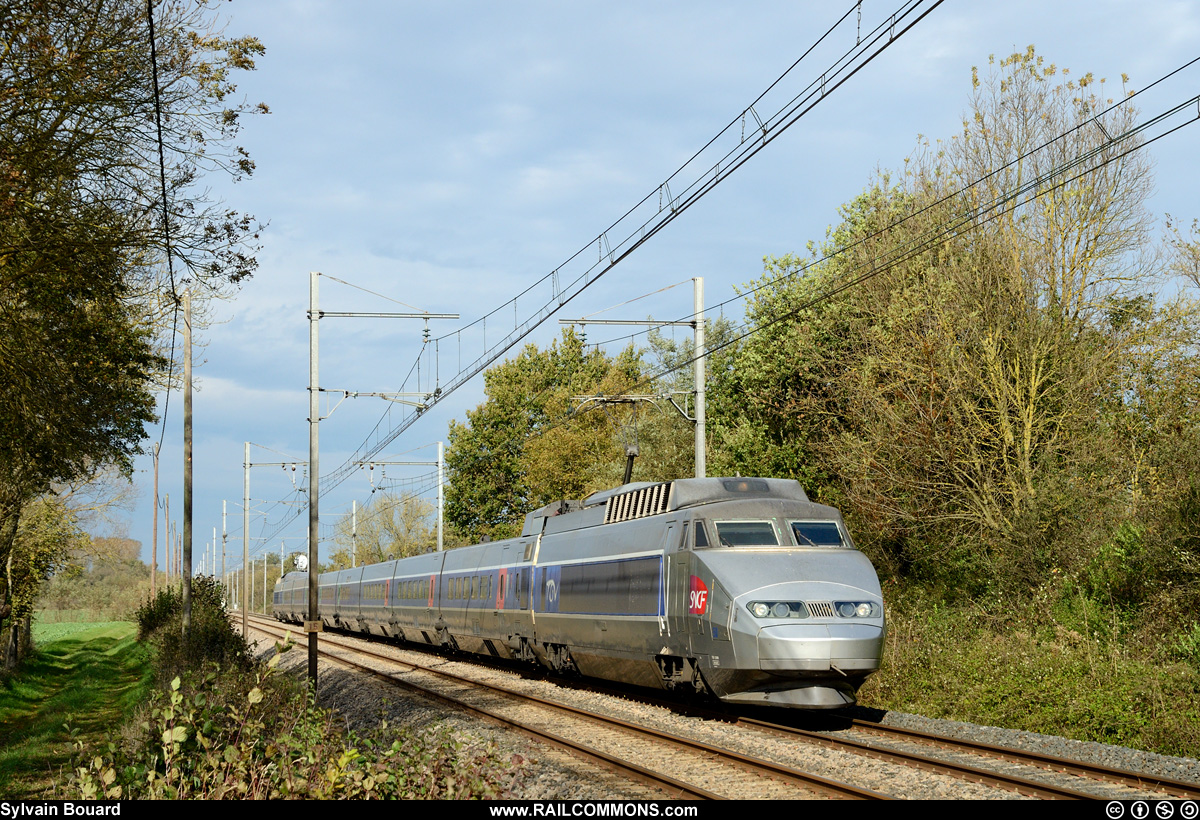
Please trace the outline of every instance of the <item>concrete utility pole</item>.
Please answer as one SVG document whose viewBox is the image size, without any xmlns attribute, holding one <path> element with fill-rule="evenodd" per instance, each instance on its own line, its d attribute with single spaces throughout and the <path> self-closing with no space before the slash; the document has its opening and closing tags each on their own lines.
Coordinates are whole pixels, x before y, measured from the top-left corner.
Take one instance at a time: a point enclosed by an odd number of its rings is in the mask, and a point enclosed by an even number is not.
<svg viewBox="0 0 1200 820">
<path fill-rule="evenodd" d="M 245 575 L 249 557 L 248 545 L 249 539 L 249 471 L 250 461 L 249 454 L 250 442 L 246 441 L 244 449 L 244 487 L 243 510 L 243 570 L 240 594 L 242 613 L 242 633 L 245 638 L 248 634 L 248 616 L 247 612 L 249 605 Z"/>
<path fill-rule="evenodd" d="M 437 551 L 443 551 L 443 532 L 444 510 L 444 442 L 438 441 L 438 508 L 437 531 Z"/>
<path fill-rule="evenodd" d="M 251 463 L 250 458 L 250 450 L 251 442 L 246 441 L 244 445 L 243 545 L 243 553 L 242 572 L 243 578 L 242 591 L 246 590 L 247 586 L 244 582 L 246 573 L 250 571 L 249 554 L 249 533 L 250 479 L 250 468 L 254 466 L 280 466 L 285 468 L 291 466 L 294 473 L 296 466 L 306 466 L 307 462 L 292 461 L 288 462 L 265 462 Z M 247 612 L 249 599 L 245 596 L 253 594 L 244 592 L 240 597 L 243 616 L 243 635 L 247 635 Z"/>
<path fill-rule="evenodd" d="M 318 634 L 322 626 L 318 612 L 319 482 L 319 406 L 318 347 L 319 339 L 318 324 L 320 316 L 318 308 L 318 273 L 312 272 L 310 276 L 310 319 L 309 440 L 308 546 L 309 567 L 308 578 L 307 611 L 304 628 L 307 635 L 308 663 L 308 676 L 314 699 L 317 689 L 317 672 Z"/>
<path fill-rule="evenodd" d="M 706 366 L 705 309 L 703 283 L 703 277 L 695 277 L 693 281 L 694 285 L 694 369 L 695 451 L 695 478 L 702 478 L 706 476 L 705 400 L 706 386 Z"/>
</svg>

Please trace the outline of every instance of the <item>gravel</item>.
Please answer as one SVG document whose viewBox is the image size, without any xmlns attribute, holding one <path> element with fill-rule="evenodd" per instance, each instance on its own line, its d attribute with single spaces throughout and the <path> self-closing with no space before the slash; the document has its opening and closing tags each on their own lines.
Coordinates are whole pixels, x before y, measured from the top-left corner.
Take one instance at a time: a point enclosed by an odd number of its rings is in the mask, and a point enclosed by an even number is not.
<svg viewBox="0 0 1200 820">
<path fill-rule="evenodd" d="M 747 754 L 764 757 L 831 778 L 848 781 L 897 797 L 925 799 L 1016 799 L 1018 795 L 853 754 L 797 742 L 767 738 L 758 733 L 692 717 L 685 717 L 655 706 L 557 685 L 547 680 L 527 680 L 507 671 L 446 659 L 441 666 L 457 674 L 466 674 L 577 706 L 612 712 L 621 718 L 704 741 L 738 747 Z M 318 699 L 321 704 L 337 710 L 355 728 L 375 727 L 385 718 L 389 724 L 418 728 L 447 724 L 462 741 L 492 743 L 505 752 L 519 754 L 531 761 L 529 778 L 520 786 L 517 798 L 533 800 L 661 799 L 664 795 L 587 763 L 445 706 L 388 686 L 373 678 L 324 662 L 320 664 Z M 886 713 L 859 707 L 857 716 L 882 724 L 1030 750 L 1186 782 L 1200 783 L 1200 760 L 1159 755 L 1121 747 L 948 720 L 937 720 L 892 711 Z M 280 667 L 302 676 L 306 669 L 306 655 L 300 647 L 283 658 Z M 371 649 L 401 658 L 429 660 L 429 655 L 374 642 Z M 1102 787 L 1096 796 L 1128 799 L 1138 794 L 1122 787 Z M 982 758 L 971 757 L 976 766 Z"/>
</svg>

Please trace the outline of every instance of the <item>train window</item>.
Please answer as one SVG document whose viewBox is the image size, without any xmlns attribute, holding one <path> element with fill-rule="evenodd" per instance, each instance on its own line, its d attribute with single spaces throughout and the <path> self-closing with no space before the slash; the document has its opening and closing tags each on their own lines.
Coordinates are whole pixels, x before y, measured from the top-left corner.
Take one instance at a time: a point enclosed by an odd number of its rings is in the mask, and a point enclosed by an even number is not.
<svg viewBox="0 0 1200 820">
<path fill-rule="evenodd" d="M 694 546 L 697 548 L 705 548 L 709 546 L 709 542 L 706 533 L 706 529 L 702 521 L 697 520 L 695 523 L 694 534 Z"/>
<path fill-rule="evenodd" d="M 683 550 L 688 549 L 690 545 L 688 540 L 689 522 L 683 522 L 679 545 L 678 549 Z"/>
<path fill-rule="evenodd" d="M 798 545 L 814 547 L 840 547 L 847 546 L 836 523 L 830 520 L 822 521 L 793 521 L 789 522 Z"/>
<path fill-rule="evenodd" d="M 779 546 L 779 539 L 773 522 L 769 520 L 749 521 L 734 521 L 715 522 L 719 543 L 723 546 L 729 547 L 744 546 Z"/>
</svg>

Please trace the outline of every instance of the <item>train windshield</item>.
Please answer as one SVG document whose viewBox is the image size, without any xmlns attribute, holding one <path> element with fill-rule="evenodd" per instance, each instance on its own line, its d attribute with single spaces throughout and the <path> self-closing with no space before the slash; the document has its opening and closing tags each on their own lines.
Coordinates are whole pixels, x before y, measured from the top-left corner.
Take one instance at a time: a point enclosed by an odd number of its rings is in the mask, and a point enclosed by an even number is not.
<svg viewBox="0 0 1200 820">
<path fill-rule="evenodd" d="M 742 520 L 738 521 L 714 521 L 720 545 L 726 547 L 749 546 L 779 546 L 778 534 L 773 522 L 769 520 L 761 520 L 755 521 Z"/>
<path fill-rule="evenodd" d="M 843 547 L 847 545 L 836 522 L 829 520 L 821 521 L 793 521 L 789 522 L 798 546 L 819 547 Z"/>
</svg>

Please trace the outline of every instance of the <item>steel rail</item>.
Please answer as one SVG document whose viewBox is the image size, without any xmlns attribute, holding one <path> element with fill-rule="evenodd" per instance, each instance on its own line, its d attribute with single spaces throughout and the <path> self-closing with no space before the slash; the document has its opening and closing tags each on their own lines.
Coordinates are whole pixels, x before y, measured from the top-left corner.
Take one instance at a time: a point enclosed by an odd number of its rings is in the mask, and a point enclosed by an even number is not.
<svg viewBox="0 0 1200 820">
<path fill-rule="evenodd" d="M 1059 772 L 1117 783 L 1139 789 L 1164 792 L 1173 797 L 1196 800 L 1200 798 L 1200 784 L 1174 780 L 1117 768 L 1025 750 L 1018 750 L 998 745 L 896 727 L 879 725 L 855 718 L 852 722 L 855 728 L 915 742 L 931 743 L 949 747 L 960 747 L 971 752 L 996 757 L 1007 761 L 1033 765 Z"/>
<path fill-rule="evenodd" d="M 355 671 L 364 672 L 389 685 L 407 689 L 436 701 L 464 711 L 517 732 L 536 741 L 582 757 L 604 768 L 643 784 L 662 789 L 674 798 L 716 800 L 723 797 L 628 761 L 624 761 L 604 752 L 586 747 L 565 738 L 521 724 L 497 714 L 411 681 L 405 680 L 321 648 L 318 654 L 330 662 Z M 357 652 L 416 670 L 451 678 L 455 676 L 370 652 L 352 648 L 335 641 L 326 640 L 321 644 L 327 647 L 331 645 Z M 292 632 L 257 614 L 252 621 L 254 628 L 266 633 L 285 637 Z"/>
<path fill-rule="evenodd" d="M 473 680 L 442 670 L 403 660 L 327 638 L 325 643 L 361 655 L 437 676 L 455 683 L 483 689 L 522 702 L 535 704 L 588 722 L 599 723 L 637 737 L 647 737 L 660 743 L 684 749 L 710 759 L 715 758 L 746 771 L 776 777 L 809 790 L 816 790 L 836 796 L 858 799 L 893 799 L 887 795 L 802 771 L 797 769 L 658 730 L 650 729 L 622 720 L 513 690 L 505 687 Z M 457 706 L 568 750 L 582 752 L 590 756 L 599 755 L 606 763 L 643 778 L 652 778 L 656 786 L 687 792 L 704 799 L 724 799 L 718 795 L 610 756 L 549 733 L 545 733 L 462 701 L 329 652 L 323 651 L 328 658 L 368 673 L 387 682 L 417 689 L 443 702 Z M 270 620 L 256 622 L 256 628 L 269 633 L 286 631 Z"/>
</svg>

